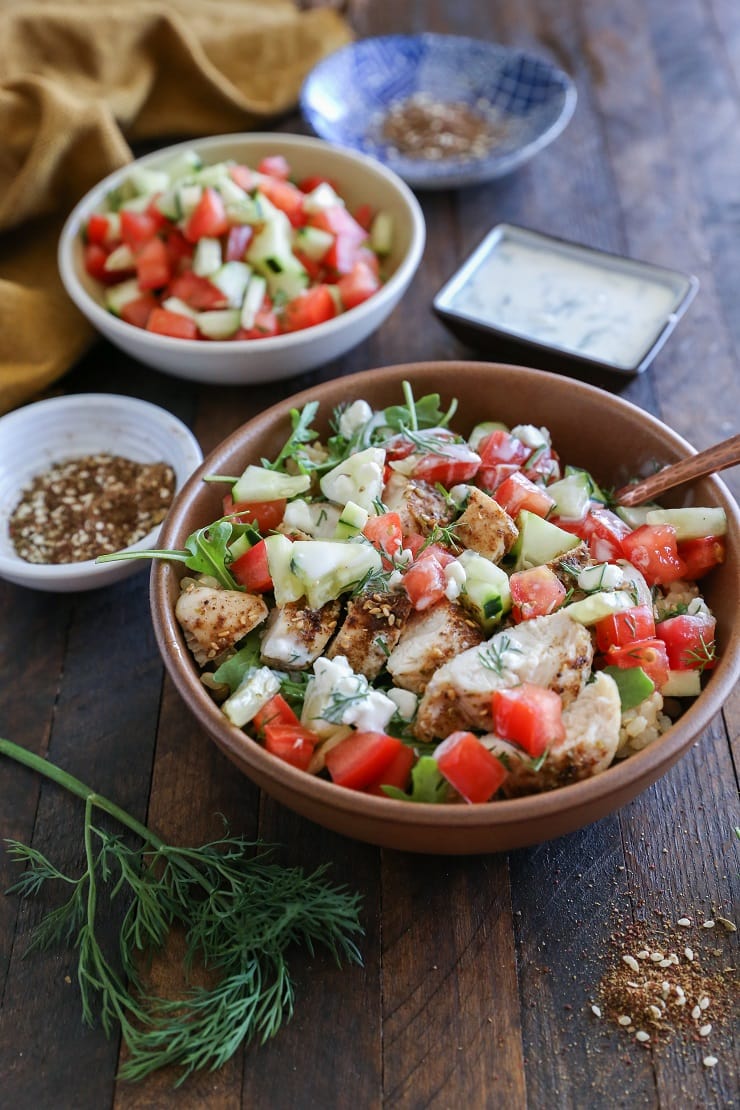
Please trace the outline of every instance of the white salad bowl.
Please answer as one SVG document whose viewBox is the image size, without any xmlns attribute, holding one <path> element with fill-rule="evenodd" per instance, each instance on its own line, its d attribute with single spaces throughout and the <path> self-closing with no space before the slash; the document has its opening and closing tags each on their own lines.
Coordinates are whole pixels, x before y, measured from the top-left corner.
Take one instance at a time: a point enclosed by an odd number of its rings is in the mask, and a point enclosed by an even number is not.
<svg viewBox="0 0 740 1110">
<path fill-rule="evenodd" d="M 144 463 L 165 462 L 174 469 L 176 493 L 204 458 L 199 444 L 187 427 L 171 413 L 151 403 L 129 397 L 103 393 L 61 396 L 33 403 L 5 415 L 0 421 L 0 577 L 19 585 L 51 592 L 70 592 L 97 588 L 119 580 L 148 565 L 138 560 L 97 564 L 92 560 L 60 564 L 35 564 L 22 559 L 16 551 L 9 534 L 9 519 L 22 494 L 37 475 L 59 461 L 96 453 L 106 453 Z M 155 544 L 161 525 L 157 527 L 132 546 L 130 550 L 150 548 Z"/>
<path fill-rule="evenodd" d="M 315 138 L 280 133 L 246 133 L 200 139 L 171 146 L 147 155 L 111 174 L 85 195 L 68 217 L 59 242 L 58 263 L 64 287 L 79 309 L 103 336 L 141 362 L 174 376 L 214 384 L 253 384 L 290 377 L 322 365 L 342 355 L 375 331 L 399 302 L 418 268 L 425 243 L 425 225 L 421 209 L 412 192 L 396 174 L 366 155 L 335 146 Z M 206 164 L 232 160 L 254 168 L 264 156 L 283 154 L 298 178 L 321 174 L 335 182 L 350 210 L 365 202 L 391 215 L 393 227 L 393 244 L 384 266 L 388 280 L 365 302 L 321 324 L 295 332 L 262 339 L 205 341 L 175 338 L 155 334 L 122 321 L 104 308 L 102 287 L 84 270 L 82 232 L 91 214 L 100 209 L 107 194 L 129 178 L 133 166 L 159 169 L 185 150 L 194 150 Z"/>
<path fill-rule="evenodd" d="M 685 703 L 685 711 L 662 736 L 595 776 L 543 793 L 480 804 L 416 804 L 348 789 L 295 768 L 272 755 L 226 717 L 203 683 L 174 612 L 183 566 L 159 562 L 153 569 L 151 583 L 152 612 L 159 648 L 176 687 L 206 733 L 238 768 L 277 800 L 306 817 L 350 837 L 397 849 L 429 853 L 466 854 L 506 850 L 548 840 L 579 828 L 623 806 L 662 775 L 698 740 L 735 686 L 740 673 L 740 512 L 726 486 L 714 476 L 660 498 L 666 506 L 721 506 L 727 517 L 727 553 L 725 562 L 700 581 L 701 591 L 717 620 L 718 661 L 698 697 Z M 561 461 L 585 468 L 607 486 L 618 486 L 655 468 L 690 456 L 695 450 L 661 421 L 618 397 L 582 383 L 533 369 L 493 363 L 433 362 L 384 368 L 333 380 L 294 396 L 256 416 L 219 445 L 176 498 L 163 530 L 162 547 L 181 548 L 189 533 L 221 516 L 223 486 L 201 480 L 208 474 L 240 474 L 246 465 L 276 456 L 291 431 L 289 411 L 316 400 L 321 404 L 314 426 L 325 435 L 334 406 L 362 398 L 378 409 L 401 402 L 403 380 L 411 382 L 416 397 L 439 392 L 444 410 L 454 397 L 460 402 L 452 426 L 464 432 L 482 420 L 499 420 L 510 426 L 522 423 L 548 426 Z"/>
</svg>

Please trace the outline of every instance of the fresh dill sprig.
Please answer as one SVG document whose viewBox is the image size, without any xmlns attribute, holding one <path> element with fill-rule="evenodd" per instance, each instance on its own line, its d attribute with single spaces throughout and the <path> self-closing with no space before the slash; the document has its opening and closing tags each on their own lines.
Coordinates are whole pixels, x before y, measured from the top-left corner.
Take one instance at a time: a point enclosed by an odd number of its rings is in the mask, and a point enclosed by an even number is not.
<svg viewBox="0 0 740 1110">
<path fill-rule="evenodd" d="M 456 522 L 448 525 L 443 525 L 435 524 L 430 532 L 425 539 L 424 543 L 420 549 L 420 553 L 433 544 L 439 544 L 454 550 L 461 550 L 462 545 L 456 533 Z"/>
<path fill-rule="evenodd" d="M 490 641 L 479 650 L 478 655 L 483 666 L 494 671 L 497 675 L 501 676 L 505 667 L 504 656 L 508 653 L 522 654 L 522 649 L 518 646 L 506 635 L 502 635 L 500 639 Z"/>
<path fill-rule="evenodd" d="M 84 843 L 86 868 L 76 878 L 64 874 L 35 849 L 8 839 L 8 855 L 27 867 L 11 890 L 26 898 L 37 894 L 48 881 L 66 884 L 71 891 L 66 901 L 45 916 L 34 931 L 30 949 L 45 949 L 60 943 L 77 949 L 77 972 L 84 1021 L 92 1026 L 98 1019 L 109 1037 L 119 1025 L 128 1050 L 120 1078 L 138 1080 L 166 1065 L 182 1069 L 176 1086 L 196 1069 L 221 1067 L 244 1042 L 268 1040 L 293 1015 L 294 991 L 286 955 L 293 946 L 302 945 L 312 956 L 318 946 L 326 948 L 337 962 L 362 963 L 354 936 L 362 932 L 358 918 L 359 896 L 325 881 L 325 865 L 307 876 L 302 869 L 283 867 L 271 858 L 273 847 L 230 836 L 195 848 L 171 846 L 119 807 L 52 763 L 9 741 L 0 739 L 0 753 L 44 775 L 85 801 Z M 173 925 L 182 928 L 186 941 L 185 970 L 200 962 L 219 977 L 214 986 L 190 988 L 179 1000 L 150 997 L 144 990 L 137 966 L 164 947 Z M 103 949 L 100 904 L 104 892 L 111 901 L 117 897 L 130 899 L 118 938 L 118 961 L 112 961 Z M 95 810 L 103 810 L 139 837 L 142 846 L 131 848 L 121 838 L 92 823 Z"/>
<path fill-rule="evenodd" d="M 706 642 L 703 636 L 700 636 L 700 647 L 684 651 L 682 661 L 693 669 L 697 670 L 701 673 L 716 660 L 716 646 L 713 640 Z"/>
<path fill-rule="evenodd" d="M 327 704 L 321 711 L 321 719 L 336 724 L 344 724 L 344 716 L 348 708 L 361 702 L 366 699 L 369 692 L 369 687 L 366 681 L 359 682 L 360 676 L 356 676 L 358 680 L 356 690 L 347 693 L 337 690 L 333 690 Z"/>
</svg>

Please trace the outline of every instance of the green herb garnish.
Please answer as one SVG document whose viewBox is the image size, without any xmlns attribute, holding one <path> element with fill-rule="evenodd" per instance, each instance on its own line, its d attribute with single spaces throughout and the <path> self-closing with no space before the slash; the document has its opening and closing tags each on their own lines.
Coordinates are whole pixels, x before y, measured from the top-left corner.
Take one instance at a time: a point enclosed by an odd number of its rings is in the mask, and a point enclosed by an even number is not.
<svg viewBox="0 0 740 1110">
<path fill-rule="evenodd" d="M 290 416 L 292 430 L 291 434 L 276 458 L 272 462 L 262 457 L 261 464 L 265 469 L 286 471 L 285 464 L 288 459 L 292 459 L 297 465 L 301 473 L 310 468 L 305 466 L 305 454 L 301 449 L 302 445 L 311 442 L 317 438 L 318 434 L 311 426 L 319 407 L 318 402 L 313 401 L 306 404 L 302 410 L 290 409 Z"/>
<path fill-rule="evenodd" d="M 392 785 L 382 785 L 381 789 L 388 797 L 399 800 L 416 803 L 431 804 L 440 804 L 446 801 L 449 791 L 448 784 L 440 772 L 436 761 L 432 756 L 423 755 L 418 760 L 411 773 L 411 792 L 407 793 Z"/>
<path fill-rule="evenodd" d="M 479 650 L 478 655 L 483 666 L 494 671 L 498 676 L 502 676 L 505 666 L 504 657 L 507 652 L 522 654 L 522 649 L 512 642 L 508 635 L 502 635 L 499 639 L 490 641 Z"/>
<path fill-rule="evenodd" d="M 197 530 L 185 539 L 185 550 L 130 550 L 99 556 L 95 561 L 99 563 L 137 559 L 164 559 L 170 561 L 181 562 L 190 570 L 213 577 L 225 588 L 231 590 L 243 590 L 243 587 L 237 584 L 227 568 L 231 559 L 228 547 L 234 531 L 233 524 L 227 519 L 222 519 Z"/>
</svg>

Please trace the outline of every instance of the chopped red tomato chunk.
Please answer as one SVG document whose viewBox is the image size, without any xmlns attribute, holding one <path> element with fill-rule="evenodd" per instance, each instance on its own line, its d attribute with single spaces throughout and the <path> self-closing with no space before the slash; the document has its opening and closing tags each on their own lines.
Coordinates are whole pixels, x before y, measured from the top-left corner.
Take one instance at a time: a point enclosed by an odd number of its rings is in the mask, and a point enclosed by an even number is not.
<svg viewBox="0 0 740 1110">
<path fill-rule="evenodd" d="M 264 540 L 260 540 L 257 544 L 250 548 L 231 563 L 229 568 L 234 578 L 250 592 L 267 592 L 274 588 L 268 565 L 266 544 Z"/>
<path fill-rule="evenodd" d="M 525 510 L 542 517 L 546 517 L 555 503 L 553 498 L 548 495 L 546 491 L 518 471 L 504 480 L 493 493 L 494 498 L 501 507 L 512 517 L 516 517 L 520 511 Z"/>
<path fill-rule="evenodd" d="M 369 731 L 357 731 L 329 751 L 326 756 L 326 766 L 334 783 L 353 789 L 363 790 L 379 780 L 385 770 L 395 758 L 403 745 L 401 741 L 384 733 Z"/>
<path fill-rule="evenodd" d="M 330 319 L 336 315 L 336 304 L 331 293 L 326 285 L 318 285 L 300 294 L 286 304 L 283 315 L 283 325 L 285 331 L 294 331 L 317 325 Z"/>
<path fill-rule="evenodd" d="M 486 749 L 472 733 L 465 731 L 458 731 L 453 733 L 436 748 L 434 755 L 440 772 L 460 795 L 470 804 L 477 804 L 489 801 L 500 787 L 507 775 L 507 771 L 499 759 Z"/>
<path fill-rule="evenodd" d="M 551 690 L 526 681 L 515 687 L 495 690 L 492 697 L 492 707 L 494 730 L 500 737 L 518 744 L 534 758 L 543 755 L 548 748 L 565 737 L 565 729 L 562 722 L 562 705 L 559 695 Z"/>
<path fill-rule="evenodd" d="M 206 187 L 203 191 L 201 198 L 186 222 L 184 229 L 185 238 L 194 243 L 203 238 L 214 238 L 222 235 L 228 231 L 229 224 L 227 219 L 223 200 L 218 192 L 212 187 Z"/>
<path fill-rule="evenodd" d="M 657 689 L 662 688 L 669 676 L 669 663 L 665 643 L 660 639 L 656 637 L 632 642 L 624 645 L 611 647 L 604 656 L 607 665 L 617 666 L 623 668 L 641 667 L 652 681 Z"/>
<path fill-rule="evenodd" d="M 424 610 L 432 606 L 444 596 L 447 586 L 447 580 L 442 566 L 436 556 L 430 553 L 424 553 L 403 575 L 402 584 L 416 610 Z"/>
<path fill-rule="evenodd" d="M 665 645 L 670 668 L 676 670 L 697 670 L 712 669 L 715 665 L 715 633 L 716 621 L 713 616 L 703 613 L 692 614 L 686 613 L 661 621 L 656 628 L 656 635 Z"/>
<path fill-rule="evenodd" d="M 509 580 L 512 602 L 512 616 L 517 623 L 554 612 L 563 603 L 567 592 L 565 587 L 550 567 L 544 565 L 513 573 Z"/>
<path fill-rule="evenodd" d="M 231 495 L 227 494 L 223 500 L 223 510 L 225 516 L 235 514 L 242 523 L 255 523 L 261 532 L 268 532 L 276 528 L 282 521 L 287 503 L 285 499 L 262 502 L 233 502 Z"/>
<path fill-rule="evenodd" d="M 403 548 L 403 539 L 401 519 L 397 512 L 389 512 L 375 516 L 370 516 L 363 530 L 363 534 L 381 554 L 383 564 L 386 569 L 393 565 L 393 561 Z"/>
<path fill-rule="evenodd" d="M 595 626 L 597 648 L 604 653 L 612 647 L 621 647 L 638 640 L 654 638 L 656 633 L 656 627 L 652 609 L 648 606 L 636 606 L 608 616 L 597 622 Z"/>
<path fill-rule="evenodd" d="M 300 770 L 306 771 L 309 765 L 319 737 L 300 723 L 296 724 L 273 723 L 264 725 L 264 746 L 267 751 Z"/>
<path fill-rule="evenodd" d="M 275 693 L 269 700 L 258 712 L 253 719 L 253 727 L 260 734 L 268 724 L 293 725 L 299 725 L 299 719 L 283 696 Z"/>
<path fill-rule="evenodd" d="M 403 745 L 374 782 L 370 783 L 365 789 L 367 793 L 384 796 L 383 786 L 393 786 L 404 791 L 409 783 L 412 767 L 416 759 L 413 749 Z"/>
<path fill-rule="evenodd" d="M 649 585 L 664 585 L 684 576 L 685 567 L 678 554 L 675 529 L 670 525 L 651 525 L 645 524 L 622 538 L 622 548 L 625 556 L 643 575 Z"/>
<path fill-rule="evenodd" d="M 724 561 L 726 552 L 726 542 L 724 537 L 708 536 L 677 543 L 677 553 L 684 566 L 684 576 L 690 580 L 694 580 L 704 576 L 709 571 Z"/>
<path fill-rule="evenodd" d="M 194 321 L 187 316 L 169 311 L 160 307 L 156 307 L 151 312 L 146 323 L 146 330 L 165 336 L 174 338 L 197 339 L 197 327 Z"/>
</svg>

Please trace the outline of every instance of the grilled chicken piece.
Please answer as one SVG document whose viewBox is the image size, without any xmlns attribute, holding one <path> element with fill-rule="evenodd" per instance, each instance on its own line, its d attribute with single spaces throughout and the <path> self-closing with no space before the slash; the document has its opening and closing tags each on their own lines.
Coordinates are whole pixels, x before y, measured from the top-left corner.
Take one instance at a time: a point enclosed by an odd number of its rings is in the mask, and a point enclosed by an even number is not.
<svg viewBox="0 0 740 1110">
<path fill-rule="evenodd" d="M 261 597 L 247 593 L 196 585 L 188 588 L 181 593 L 176 604 L 175 613 L 184 633 L 187 643 L 200 667 L 217 658 L 265 620 L 268 614 L 267 606 Z"/>
<path fill-rule="evenodd" d="M 261 661 L 267 665 L 283 669 L 300 670 L 308 668 L 323 652 L 326 645 L 336 629 L 340 610 L 339 600 L 332 600 L 319 609 L 310 609 L 299 602 L 292 602 L 273 610 L 260 649 Z"/>
<path fill-rule="evenodd" d="M 582 540 L 579 544 L 546 564 L 556 575 L 563 584 L 569 589 L 575 586 L 578 572 L 595 563 L 590 553 L 588 544 Z"/>
<path fill-rule="evenodd" d="M 416 736 L 423 742 L 445 737 L 455 730 L 466 729 L 490 730 L 492 726 L 491 695 L 495 689 L 516 686 L 525 680 L 551 689 L 561 695 L 565 707 L 580 693 L 590 671 L 593 654 L 592 639 L 587 629 L 570 618 L 565 610 L 526 621 L 513 628 L 501 631 L 484 644 L 457 655 L 444 665 L 430 679 L 419 707 L 415 729 Z"/>
<path fill-rule="evenodd" d="M 518 536 L 518 529 L 509 514 L 491 497 L 476 487 L 470 487 L 466 508 L 454 525 L 454 536 L 460 544 L 477 552 L 498 564 L 512 547 Z"/>
<path fill-rule="evenodd" d="M 591 683 L 585 686 L 575 700 L 563 711 L 564 739 L 552 745 L 539 771 L 532 770 L 532 760 L 518 747 L 500 739 L 493 734 L 482 738 L 484 745 L 495 755 L 502 756 L 509 773 L 501 788 L 503 794 L 509 798 L 545 791 L 590 777 L 601 772 L 611 765 L 618 746 L 621 716 L 621 705 L 617 687 L 610 675 L 599 672 Z"/>
<path fill-rule="evenodd" d="M 427 610 L 413 612 L 408 620 L 397 645 L 385 663 L 397 687 L 422 694 L 433 674 L 451 659 L 460 653 L 468 654 L 468 650 L 482 642 L 483 635 L 478 624 L 467 615 L 461 606 L 444 598 Z"/>
<path fill-rule="evenodd" d="M 388 510 L 399 514 L 404 535 L 412 532 L 427 536 L 436 525 L 445 526 L 451 522 L 455 514 L 455 507 L 430 483 L 409 479 L 398 473 L 394 473 L 384 487 L 383 501 Z"/>
<path fill-rule="evenodd" d="M 349 600 L 345 619 L 327 654 L 331 658 L 340 655 L 345 656 L 354 672 L 363 674 L 369 679 L 375 678 L 383 668 L 401 636 L 411 608 L 411 602 L 404 591 L 389 591 L 364 594 Z"/>
</svg>

